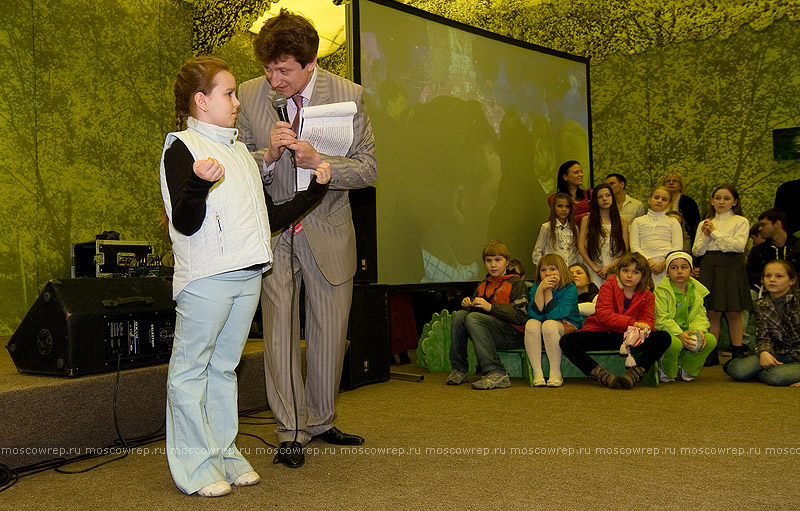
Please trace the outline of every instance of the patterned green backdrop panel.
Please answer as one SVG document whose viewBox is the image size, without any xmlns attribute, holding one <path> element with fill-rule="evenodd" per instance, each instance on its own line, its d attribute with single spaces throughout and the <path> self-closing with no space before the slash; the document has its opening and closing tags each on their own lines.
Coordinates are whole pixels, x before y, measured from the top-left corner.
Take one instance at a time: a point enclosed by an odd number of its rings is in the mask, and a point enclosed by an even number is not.
<svg viewBox="0 0 800 511">
<path fill-rule="evenodd" d="M 160 149 L 173 105 L 169 97 L 168 81 L 160 77 L 174 75 L 181 62 L 189 53 L 188 15 L 183 25 L 187 30 L 174 30 L 176 14 L 191 12 L 181 2 L 128 2 L 81 0 L 68 11 L 42 0 L 35 9 L 37 86 L 38 164 L 42 183 L 38 228 L 41 233 L 39 265 L 41 275 L 57 277 L 68 276 L 70 261 L 69 244 L 93 239 L 95 234 L 107 230 L 119 231 L 122 239 L 164 241 L 164 234 L 156 227 L 161 210 L 157 165 Z"/>
<path fill-rule="evenodd" d="M 255 57 L 253 49 L 253 41 L 256 35 L 251 32 L 247 31 L 234 36 L 227 42 L 214 49 L 213 54 L 218 57 L 228 62 L 235 77 L 237 81 L 237 85 L 263 74 L 263 68 L 258 62 Z"/>
<path fill-rule="evenodd" d="M 0 97 L 0 138 L 3 142 L 0 152 L 0 189 L 2 222 L 0 222 L 0 334 L 12 333 L 39 291 L 36 270 L 36 219 L 38 188 L 35 155 L 36 130 L 33 99 L 35 93 L 33 39 L 33 24 L 30 14 L 32 7 L 32 1 L 4 2 L 0 15 L 0 75 L 2 79 L 2 93 Z"/>
<path fill-rule="evenodd" d="M 667 45 L 635 56 L 615 55 L 593 69 L 593 106 L 595 163 L 602 176 L 614 168 L 632 178 L 633 194 L 644 198 L 668 171 L 681 173 L 687 181 L 688 193 L 705 209 L 712 189 L 722 183 L 732 183 L 739 189 L 745 213 L 752 221 L 762 211 L 771 207 L 776 187 L 788 179 L 800 177 L 800 162 L 775 162 L 772 153 L 772 129 L 800 125 L 800 55 L 796 50 L 800 45 L 800 23 L 782 19 L 761 32 L 746 26 L 728 39 L 713 38 Z"/>
<path fill-rule="evenodd" d="M 699 2 L 695 0 L 418 0 L 400 0 L 401 2 L 438 15 L 500 34 L 581 56 L 590 57 L 596 65 L 614 54 L 637 54 L 668 44 L 691 40 L 702 40 L 715 35 L 725 39 L 738 32 L 742 26 L 748 25 L 756 30 L 762 30 L 785 16 L 800 22 L 800 0 L 776 0 L 742 1 L 718 0 Z"/>
<path fill-rule="evenodd" d="M 192 0 L 194 5 L 193 36 L 192 46 L 194 55 L 205 55 L 214 53 L 215 49 L 228 42 L 230 38 L 247 31 L 256 19 L 269 9 L 272 2 L 268 0 Z"/>
<path fill-rule="evenodd" d="M 0 334 L 12 334 L 47 279 L 69 277 L 71 244 L 94 239 L 95 234 L 107 230 L 119 230 L 123 239 L 156 241 L 156 252 L 165 253 L 169 241 L 157 224 L 162 209 L 158 176 L 158 163 L 165 133 L 175 125 L 171 83 L 181 63 L 191 55 L 192 5 L 178 0 L 146 0 L 139 2 L 83 0 L 62 3 L 37 0 L 15 7 L 20 12 L 2 13 L 4 28 L 2 71 L 11 86 L 0 107 L 4 114 L 0 127 L 8 143 L 1 153 L 5 168 L 16 169 L 4 179 L 3 194 L 10 232 L 2 237 L 3 260 L 1 286 L 3 305 L 0 315 Z"/>
<path fill-rule="evenodd" d="M 619 54 L 609 59 L 603 65 L 591 67 L 591 103 L 593 146 L 593 167 L 595 183 L 601 182 L 610 173 L 621 173 L 628 179 L 627 190 L 632 196 L 643 197 L 650 186 L 649 181 L 643 182 L 649 159 L 649 142 L 647 138 L 649 82 L 647 75 L 647 62 L 638 56 Z M 638 131 L 641 136 L 631 136 L 631 130 Z"/>
</svg>

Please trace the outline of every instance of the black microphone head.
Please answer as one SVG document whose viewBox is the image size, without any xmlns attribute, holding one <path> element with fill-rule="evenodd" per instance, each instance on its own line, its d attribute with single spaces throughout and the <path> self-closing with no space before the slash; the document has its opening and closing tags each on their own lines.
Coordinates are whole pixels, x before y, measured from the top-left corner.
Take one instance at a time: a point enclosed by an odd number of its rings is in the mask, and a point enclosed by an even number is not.
<svg viewBox="0 0 800 511">
<path fill-rule="evenodd" d="M 279 94 L 276 94 L 272 101 L 272 105 L 277 111 L 277 109 L 286 108 L 287 104 L 287 98 L 283 94 L 277 93 Z"/>
<path fill-rule="evenodd" d="M 272 106 L 276 111 L 280 120 L 281 121 L 289 123 L 287 105 L 287 99 L 285 95 L 279 93 L 274 96 L 272 102 Z"/>
</svg>

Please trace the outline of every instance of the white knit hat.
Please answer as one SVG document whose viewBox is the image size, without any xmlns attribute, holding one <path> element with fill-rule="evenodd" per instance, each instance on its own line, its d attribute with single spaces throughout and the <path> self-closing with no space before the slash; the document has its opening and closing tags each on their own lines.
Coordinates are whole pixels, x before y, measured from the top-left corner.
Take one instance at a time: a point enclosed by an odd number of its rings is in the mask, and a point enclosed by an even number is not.
<svg viewBox="0 0 800 511">
<path fill-rule="evenodd" d="M 666 267 L 668 268 L 673 260 L 681 258 L 687 260 L 691 270 L 694 270 L 693 263 L 693 259 L 691 255 L 684 251 L 675 251 L 670 253 L 666 257 Z"/>
</svg>

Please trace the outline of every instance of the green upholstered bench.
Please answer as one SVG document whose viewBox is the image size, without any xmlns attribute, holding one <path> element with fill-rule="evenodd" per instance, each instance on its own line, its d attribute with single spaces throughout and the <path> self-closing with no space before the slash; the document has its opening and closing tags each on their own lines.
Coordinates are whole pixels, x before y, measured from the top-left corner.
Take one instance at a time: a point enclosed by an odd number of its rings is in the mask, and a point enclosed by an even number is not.
<svg viewBox="0 0 800 511">
<path fill-rule="evenodd" d="M 529 386 L 533 387 L 533 372 L 525 349 L 502 350 L 498 350 L 497 353 L 500 360 L 510 377 L 521 377 Z"/>
<path fill-rule="evenodd" d="M 497 351 L 500 360 L 504 365 L 510 377 L 522 377 L 529 386 L 533 386 L 533 372 L 525 349 Z M 625 374 L 625 357 L 621 356 L 617 350 L 588 351 L 588 354 L 609 371 L 617 375 Z M 585 377 L 587 376 L 562 354 L 561 370 L 563 378 L 578 377 Z M 658 368 L 658 362 L 656 362 L 643 377 L 642 381 L 653 387 L 659 387 Z M 542 359 L 542 368 L 545 375 L 549 375 L 549 361 L 543 348 Z"/>
<path fill-rule="evenodd" d="M 450 336 L 450 321 L 451 317 L 449 311 L 444 310 L 440 313 L 434 314 L 431 321 L 424 326 L 417 348 L 417 365 L 425 367 L 432 372 L 449 372 L 451 368 L 449 360 Z M 499 357 L 510 377 L 522 377 L 530 387 L 533 382 L 533 373 L 524 348 L 498 351 Z M 590 355 L 608 370 L 618 375 L 624 374 L 625 370 L 623 357 L 615 350 L 589 352 Z M 566 378 L 573 377 L 587 377 L 566 358 L 562 355 L 562 376 Z M 656 388 L 659 382 L 657 364 L 653 364 L 642 380 Z M 476 359 L 471 341 L 468 345 L 469 373 L 475 373 Z M 549 374 L 549 363 L 543 348 L 542 357 L 543 371 L 545 375 Z"/>
</svg>

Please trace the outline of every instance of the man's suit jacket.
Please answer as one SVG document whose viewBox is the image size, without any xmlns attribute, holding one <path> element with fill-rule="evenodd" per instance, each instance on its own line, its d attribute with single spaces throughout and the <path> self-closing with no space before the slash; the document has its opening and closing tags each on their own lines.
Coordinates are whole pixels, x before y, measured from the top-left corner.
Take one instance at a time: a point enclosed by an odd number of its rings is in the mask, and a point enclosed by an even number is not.
<svg viewBox="0 0 800 511">
<path fill-rule="evenodd" d="M 307 213 L 301 220 L 315 259 L 326 279 L 333 285 L 338 285 L 352 278 L 356 271 L 356 254 L 355 235 L 347 190 L 371 186 L 377 178 L 377 162 L 374 155 L 374 141 L 369 119 L 365 110 L 362 88 L 354 83 L 325 71 L 317 66 L 317 77 L 310 102 L 310 106 L 348 101 L 355 101 L 358 110 L 354 118 L 354 140 L 346 156 L 321 155 L 322 159 L 330 163 L 332 175 L 329 189 L 320 203 Z M 269 144 L 269 133 L 278 118 L 277 113 L 271 104 L 275 93 L 264 76 L 242 83 L 239 89 L 240 110 L 236 123 L 239 133 L 239 140 L 246 144 L 261 168 L 264 153 Z M 266 189 L 276 203 L 281 203 L 293 197 L 295 177 L 288 150 L 279 158 Z M 278 240 L 277 235 L 272 238 L 273 248 Z"/>
</svg>

